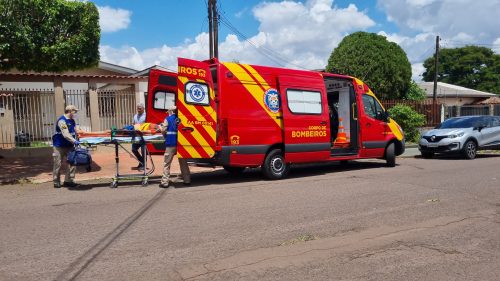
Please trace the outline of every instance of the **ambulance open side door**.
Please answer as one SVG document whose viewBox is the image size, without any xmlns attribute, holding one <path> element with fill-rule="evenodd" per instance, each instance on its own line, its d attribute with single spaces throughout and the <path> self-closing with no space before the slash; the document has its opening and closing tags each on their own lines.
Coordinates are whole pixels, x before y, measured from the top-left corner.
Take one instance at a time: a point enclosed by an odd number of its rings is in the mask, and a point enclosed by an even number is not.
<svg viewBox="0 0 500 281">
<path fill-rule="evenodd" d="M 197 159 L 209 159 L 213 157 L 215 153 L 216 131 L 216 124 L 217 120 L 214 86 L 209 64 L 205 62 L 196 61 L 188 59 L 180 58 L 178 60 L 177 95 L 176 104 L 178 111 L 178 115 L 180 122 L 178 126 L 178 138 L 177 155 L 180 158 Z"/>
<path fill-rule="evenodd" d="M 330 132 L 329 115 L 323 78 L 319 73 L 318 76 L 305 77 L 303 76 L 290 76 L 282 75 L 279 77 L 280 93 L 283 110 L 285 153 L 285 161 L 295 163 L 327 160 L 330 156 Z"/>
</svg>

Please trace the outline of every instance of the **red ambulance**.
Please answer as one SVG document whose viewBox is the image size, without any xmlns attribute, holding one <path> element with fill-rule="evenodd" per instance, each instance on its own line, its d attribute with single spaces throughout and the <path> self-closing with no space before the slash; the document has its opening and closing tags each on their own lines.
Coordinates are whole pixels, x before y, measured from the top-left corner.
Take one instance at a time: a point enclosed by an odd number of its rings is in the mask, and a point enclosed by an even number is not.
<svg viewBox="0 0 500 281">
<path fill-rule="evenodd" d="M 178 58 L 178 74 L 154 69 L 150 71 L 148 91 L 147 122 L 161 123 L 166 115 L 165 108 L 176 104 L 180 121 L 178 129 L 178 157 L 187 158 L 193 162 L 225 167 L 229 173 L 240 173 L 247 167 L 261 167 L 265 178 L 278 179 L 286 177 L 291 164 L 375 158 L 385 159 L 388 166 L 394 167 L 396 156 L 402 154 L 405 148 L 404 134 L 400 126 L 390 118 L 380 102 L 366 84 L 354 77 L 327 73 L 223 62 L 217 60 L 201 61 Z M 158 145 L 151 150 L 160 151 L 165 148 Z"/>
</svg>

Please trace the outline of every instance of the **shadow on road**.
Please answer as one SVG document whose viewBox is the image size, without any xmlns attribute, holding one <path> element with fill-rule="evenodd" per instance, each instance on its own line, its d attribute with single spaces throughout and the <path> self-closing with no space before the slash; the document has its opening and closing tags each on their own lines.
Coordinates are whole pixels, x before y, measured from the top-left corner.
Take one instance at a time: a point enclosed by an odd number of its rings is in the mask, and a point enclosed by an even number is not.
<svg viewBox="0 0 500 281">
<path fill-rule="evenodd" d="M 380 168 L 385 168 L 386 166 L 385 162 L 373 162 L 351 161 L 346 164 L 341 164 L 337 162 L 314 164 L 293 165 L 287 177 L 289 179 L 294 179 L 329 174 L 347 171 Z M 192 184 L 188 186 L 185 186 L 181 183 L 174 183 L 175 188 L 194 188 L 207 185 L 220 185 L 240 183 L 248 183 L 261 181 L 264 179 L 259 168 L 248 168 L 240 175 L 232 175 L 222 170 L 210 172 L 197 173 L 192 175 Z"/>
<path fill-rule="evenodd" d="M 437 154 L 430 158 L 424 158 L 420 155 L 415 156 L 416 159 L 433 160 L 456 160 L 471 161 L 471 160 L 463 158 L 463 156 L 459 154 Z M 476 159 L 495 158 L 497 157 L 500 158 L 500 154 L 496 153 L 490 153 L 492 154 L 486 153 L 481 153 L 483 154 L 478 154 L 476 155 Z"/>
<path fill-rule="evenodd" d="M 220 185 L 257 182 L 264 180 L 260 168 L 247 168 L 241 175 L 232 175 L 221 169 L 213 171 L 195 173 L 191 175 L 192 181 L 190 185 L 184 185 L 180 175 L 177 176 L 173 175 L 171 187 L 178 188 L 185 188 L 190 189 L 210 185 Z M 383 168 L 387 167 L 385 161 L 377 162 L 369 161 L 350 161 L 344 165 L 338 162 L 307 164 L 293 165 L 286 179 L 295 179 L 328 174 L 338 173 L 346 171 L 362 170 L 366 169 Z M 96 188 L 110 188 L 111 180 L 101 180 L 100 182 L 83 184 L 81 186 L 68 189 L 74 191 L 84 191 Z M 127 181 L 119 182 L 118 189 L 123 188 L 136 187 L 141 188 L 141 181 L 136 180 L 132 181 Z M 149 178 L 148 186 L 142 188 L 157 188 L 162 176 L 154 176 Z"/>
</svg>

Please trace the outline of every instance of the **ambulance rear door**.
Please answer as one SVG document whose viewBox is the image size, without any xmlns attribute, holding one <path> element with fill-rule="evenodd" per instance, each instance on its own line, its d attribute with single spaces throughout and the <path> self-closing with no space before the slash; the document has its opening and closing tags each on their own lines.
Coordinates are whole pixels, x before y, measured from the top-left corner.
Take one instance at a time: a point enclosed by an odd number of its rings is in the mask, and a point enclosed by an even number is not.
<svg viewBox="0 0 500 281">
<path fill-rule="evenodd" d="M 285 160 L 288 162 L 310 162 L 326 160 L 330 157 L 330 134 L 329 115 L 323 78 L 320 74 L 313 73 L 307 76 L 303 75 L 284 75 L 279 77 L 279 81 L 283 111 L 285 150 Z"/>
<path fill-rule="evenodd" d="M 175 105 L 175 96 L 177 92 L 177 73 L 156 69 L 152 68 L 149 72 L 148 88 L 146 102 L 146 122 L 156 124 L 162 123 L 167 115 L 166 108 Z M 165 147 L 164 141 L 153 141 L 148 143 L 148 149 L 151 153 L 156 154 L 164 153 Z"/>
<path fill-rule="evenodd" d="M 177 85 L 178 87 L 176 105 L 178 109 L 178 115 L 180 122 L 178 128 L 178 148 L 177 156 L 181 158 L 196 159 L 209 159 L 213 157 L 215 153 L 216 127 L 217 119 L 214 86 L 209 63 L 182 58 L 178 58 L 178 72 Z"/>
</svg>

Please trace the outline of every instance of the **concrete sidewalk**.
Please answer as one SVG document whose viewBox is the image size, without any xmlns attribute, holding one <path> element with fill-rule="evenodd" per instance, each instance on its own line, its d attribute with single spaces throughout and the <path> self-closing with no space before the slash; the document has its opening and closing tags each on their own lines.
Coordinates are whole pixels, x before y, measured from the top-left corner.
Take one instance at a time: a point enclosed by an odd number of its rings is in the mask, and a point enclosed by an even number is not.
<svg viewBox="0 0 500 281">
<path fill-rule="evenodd" d="M 45 157 L 19 158 L 6 158 L 0 159 L 0 184 L 23 182 L 39 183 L 52 181 L 52 177 L 53 161 L 51 156 Z M 87 172 L 85 167 L 77 167 L 77 172 L 75 181 L 80 181 L 100 179 L 111 179 L 116 173 L 114 146 L 98 146 L 96 150 L 91 151 L 93 161 L 91 171 Z M 137 160 L 127 153 L 120 149 L 119 158 L 120 174 L 133 174 L 140 172 L 135 168 L 138 164 Z M 153 155 L 152 158 L 155 168 L 152 177 L 160 177 L 163 172 L 163 155 Z M 204 172 L 215 170 L 212 168 L 199 167 L 191 165 L 190 169 L 192 173 Z M 171 170 L 171 174 L 180 174 L 180 169 L 177 159 L 173 160 Z M 61 180 L 64 180 L 64 171 L 61 171 L 62 176 Z M 126 148 L 130 151 L 130 144 Z M 149 162 L 147 166 L 152 166 Z"/>
<path fill-rule="evenodd" d="M 51 156 L 45 157 L 19 158 L 8 158 L 0 159 L 0 184 L 23 182 L 39 183 L 52 181 L 52 171 L 53 161 Z M 85 167 L 77 167 L 76 182 L 80 181 L 100 179 L 110 179 L 115 175 L 116 171 L 114 147 L 98 146 L 96 150 L 91 151 L 93 160 L 91 171 L 87 172 Z M 120 149 L 119 157 L 120 165 L 120 174 L 140 173 L 136 168 L 138 162 L 132 156 Z M 153 155 L 152 157 L 155 167 L 152 177 L 160 177 L 163 172 L 163 155 Z M 407 145 L 405 153 L 399 157 L 410 158 L 421 154 L 416 145 Z M 191 165 L 190 169 L 192 173 L 206 172 L 216 170 L 213 168 L 208 168 Z M 180 170 L 177 159 L 174 159 L 171 170 L 172 174 L 179 174 Z M 130 150 L 130 145 L 125 147 Z"/>
</svg>

